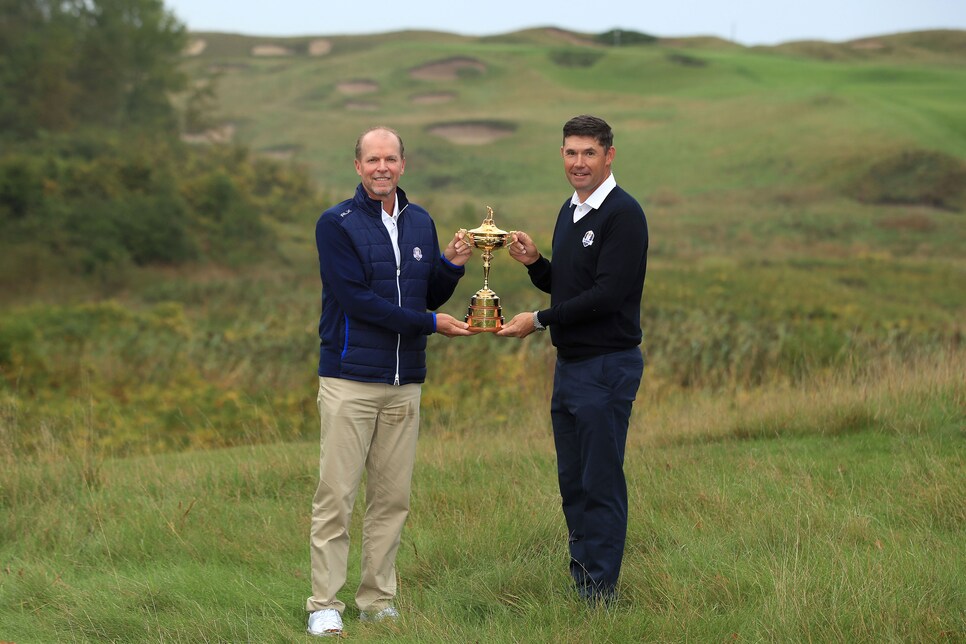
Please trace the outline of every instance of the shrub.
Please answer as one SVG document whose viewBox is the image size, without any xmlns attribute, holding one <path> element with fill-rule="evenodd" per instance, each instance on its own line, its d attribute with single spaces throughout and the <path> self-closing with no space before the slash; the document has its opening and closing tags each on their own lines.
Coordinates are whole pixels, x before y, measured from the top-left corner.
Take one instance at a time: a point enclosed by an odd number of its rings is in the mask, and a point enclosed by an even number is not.
<svg viewBox="0 0 966 644">
<path fill-rule="evenodd" d="M 40 144 L 23 144 L 0 159 L 0 254 L 9 257 L 25 246 L 49 268 L 64 267 L 79 274 L 121 275 L 116 269 L 127 265 L 174 264 L 198 260 L 234 264 L 276 256 L 276 238 L 269 223 L 288 221 L 305 212 L 310 217 L 321 209 L 316 190 L 303 167 L 255 157 L 245 148 L 236 146 L 187 147 L 161 139 L 121 142 L 102 133 L 100 139 L 87 135 L 54 136 Z M 30 280 L 30 267 L 13 265 L 18 275 L 5 275 L 1 281 L 13 284 Z"/>
<path fill-rule="evenodd" d="M 631 30 L 616 29 L 612 29 L 596 36 L 594 40 L 599 43 L 606 45 L 618 46 L 625 45 L 648 45 L 656 42 L 658 38 L 652 35 Z"/>
<path fill-rule="evenodd" d="M 675 64 L 688 67 L 704 67 L 708 64 L 706 60 L 690 55 L 677 52 L 673 52 L 666 55 L 667 60 Z"/>
<path fill-rule="evenodd" d="M 121 242 L 133 261 L 139 265 L 158 263 L 172 264 L 179 263 L 197 257 L 197 246 L 190 236 L 188 230 L 185 205 L 176 195 L 163 193 L 157 195 L 143 196 L 137 195 L 117 204 L 116 214 Z"/>
<path fill-rule="evenodd" d="M 550 58 L 555 64 L 565 67 L 592 67 L 604 54 L 597 51 L 573 49 L 563 49 L 550 52 Z"/>
<path fill-rule="evenodd" d="M 911 204 L 958 210 L 962 208 L 966 197 L 966 161 L 939 151 L 911 149 L 899 151 L 871 164 L 867 171 L 861 174 L 850 188 L 851 196 L 863 202 L 877 204 Z"/>
<path fill-rule="evenodd" d="M 43 195 L 42 178 L 35 159 L 22 156 L 15 156 L 0 160 L 0 227 L 6 221 L 12 219 L 21 219 L 41 202 Z"/>
</svg>

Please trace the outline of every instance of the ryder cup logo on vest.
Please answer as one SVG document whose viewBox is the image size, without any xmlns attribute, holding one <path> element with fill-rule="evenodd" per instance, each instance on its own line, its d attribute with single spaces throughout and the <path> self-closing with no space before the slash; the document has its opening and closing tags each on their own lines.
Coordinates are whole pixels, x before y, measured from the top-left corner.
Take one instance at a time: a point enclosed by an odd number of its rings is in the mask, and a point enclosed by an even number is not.
<svg viewBox="0 0 966 644">
<path fill-rule="evenodd" d="M 594 240 L 594 231 L 587 231 L 584 235 L 582 239 L 582 243 L 585 248 L 591 246 Z"/>
<path fill-rule="evenodd" d="M 413 252 L 413 256 L 417 261 L 421 261 L 423 255 L 421 249 L 418 247 L 414 247 Z"/>
</svg>

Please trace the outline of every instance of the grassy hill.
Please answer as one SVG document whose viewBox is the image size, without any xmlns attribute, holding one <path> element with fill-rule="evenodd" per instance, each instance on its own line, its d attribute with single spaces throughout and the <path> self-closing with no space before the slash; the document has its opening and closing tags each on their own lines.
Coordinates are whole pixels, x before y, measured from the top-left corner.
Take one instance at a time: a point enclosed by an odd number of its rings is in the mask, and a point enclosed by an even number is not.
<svg viewBox="0 0 966 644">
<path fill-rule="evenodd" d="M 378 122 L 397 126 L 406 141 L 408 164 L 403 184 L 412 198 L 430 207 L 443 234 L 478 224 L 490 204 L 502 228 L 528 230 L 546 248 L 557 205 L 569 194 L 559 158 L 560 126 L 573 114 L 592 111 L 609 119 L 616 132 L 615 177 L 645 205 L 651 231 L 651 268 L 643 312 L 655 341 L 650 345 L 659 366 L 682 360 L 690 365 L 663 375 L 675 381 L 722 381 L 691 371 L 738 360 L 737 372 L 762 371 L 762 364 L 834 363 L 859 345 L 914 335 L 911 344 L 962 335 L 964 266 L 966 189 L 965 32 L 941 31 L 890 35 L 844 43 L 804 43 L 748 48 L 709 38 L 639 40 L 644 44 L 611 46 L 593 36 L 545 27 L 481 39 L 426 32 L 403 32 L 368 36 L 274 39 L 195 33 L 205 47 L 184 62 L 196 79 L 215 78 L 221 117 L 236 126 L 236 138 L 270 155 L 285 150 L 295 162 L 306 164 L 330 203 L 345 197 L 357 182 L 350 153 L 359 130 Z M 494 264 L 494 284 L 512 311 L 541 304 L 521 273 L 500 258 Z M 291 231 L 292 251 L 313 262 L 308 231 L 318 213 L 306 211 Z M 464 280 L 455 301 L 462 302 L 479 286 L 472 278 Z M 696 345 L 688 335 L 718 339 Z"/>
<path fill-rule="evenodd" d="M 693 38 L 618 47 L 596 44 L 590 36 L 545 28 L 484 39 L 418 32 L 352 37 L 265 39 L 215 34 L 194 35 L 206 48 L 185 63 L 199 79 L 216 73 L 222 118 L 237 125 L 237 138 L 261 150 L 291 149 L 323 186 L 339 193 L 355 180 L 348 153 L 360 128 L 382 121 L 396 126 L 406 138 L 411 164 L 407 186 L 444 204 L 502 198 L 497 209 L 528 223 L 525 212 L 557 202 L 563 187 L 556 161 L 560 126 L 570 115 L 589 111 L 607 116 L 618 136 L 616 171 L 623 184 L 645 199 L 668 193 L 705 207 L 736 187 L 767 195 L 794 187 L 831 199 L 847 190 L 849 180 L 884 156 L 921 148 L 962 158 L 966 118 L 963 113 L 963 32 L 907 34 L 851 43 L 821 45 L 835 56 L 815 56 L 805 43 L 750 49 Z M 460 123 L 503 126 L 510 134 L 488 143 L 464 146 L 431 133 L 434 126 Z M 452 73 L 419 74 L 427 65 L 453 63 Z M 306 50 L 318 40 L 328 44 L 325 53 L 312 56 Z M 276 55 L 254 55 L 259 47 L 277 46 Z"/>
<path fill-rule="evenodd" d="M 556 210 L 570 192 L 559 161 L 560 128 L 568 117 L 587 111 L 605 117 L 616 129 L 616 179 L 645 205 L 652 237 L 642 313 L 647 364 L 629 437 L 627 470 L 632 506 L 621 604 L 612 612 L 589 611 L 569 599 L 547 407 L 554 351 L 545 335 L 514 343 L 487 336 L 456 340 L 432 336 L 412 514 L 400 553 L 400 627 L 364 626 L 350 608 L 346 623 L 353 638 L 377 641 L 961 641 L 966 635 L 963 571 L 966 494 L 966 290 L 966 33 L 942 31 L 889 35 L 847 43 L 800 43 L 748 48 L 711 38 L 659 39 L 624 33 L 620 40 L 545 28 L 478 39 L 432 32 L 281 38 L 194 33 L 183 63 L 197 84 L 214 83 L 216 132 L 261 154 L 305 165 L 322 192 L 319 205 L 266 219 L 281 253 L 257 264 L 154 266 L 93 279 L 70 275 L 0 295 L 0 641 L 302 641 L 308 584 L 307 523 L 317 469 L 318 422 L 315 407 L 319 285 L 312 230 L 319 211 L 355 189 L 352 148 L 359 131 L 378 122 L 398 128 L 407 143 L 406 191 L 433 212 L 442 237 L 479 224 L 490 205 L 501 228 L 528 230 L 546 252 Z M 490 279 L 509 315 L 548 303 L 513 262 L 498 253 Z M 460 316 L 483 278 L 478 256 L 444 311 Z M 349 586 L 359 565 L 355 538 Z"/>
<path fill-rule="evenodd" d="M 652 230 L 651 258 L 690 269 L 712 258 L 740 264 L 842 261 L 868 275 L 876 261 L 890 262 L 901 284 L 904 263 L 946 259 L 935 287 L 949 280 L 948 269 L 961 274 L 966 233 L 961 212 L 966 205 L 966 89 L 962 31 L 901 34 L 848 43 L 822 43 L 834 56 L 815 55 L 813 48 L 794 43 L 772 48 L 744 48 L 699 37 L 617 47 L 594 43 L 593 36 L 542 28 L 487 39 L 405 31 L 377 36 L 272 39 L 196 33 L 207 48 L 184 62 L 197 78 L 217 77 L 220 119 L 235 125 L 237 139 L 268 153 L 283 151 L 307 166 L 330 200 L 341 199 L 357 182 L 350 158 L 357 132 L 377 122 L 398 127 L 407 143 L 408 169 L 403 185 L 416 200 L 431 207 L 443 231 L 476 224 L 490 204 L 503 228 L 528 230 L 546 245 L 557 207 L 568 192 L 559 161 L 560 126 L 573 114 L 592 111 L 610 120 L 616 132 L 615 176 L 644 203 Z M 461 126 L 477 133 L 491 131 L 493 140 L 453 141 Z M 290 55 L 255 56 L 252 51 L 267 44 L 289 49 Z M 304 54 L 318 40 L 330 47 L 323 55 Z M 317 213 L 305 213 L 304 225 L 310 225 Z"/>
</svg>

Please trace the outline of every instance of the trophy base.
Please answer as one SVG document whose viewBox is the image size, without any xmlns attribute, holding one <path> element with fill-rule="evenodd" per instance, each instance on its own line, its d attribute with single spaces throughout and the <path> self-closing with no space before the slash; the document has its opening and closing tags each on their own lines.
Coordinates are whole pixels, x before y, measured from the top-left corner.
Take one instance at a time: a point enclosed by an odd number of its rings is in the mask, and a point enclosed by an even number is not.
<svg viewBox="0 0 966 644">
<path fill-rule="evenodd" d="M 471 299 L 467 314 L 463 320 L 469 324 L 471 329 L 487 332 L 495 332 L 502 328 L 504 321 L 500 299 L 495 293 L 487 288 L 479 290 Z"/>
</svg>

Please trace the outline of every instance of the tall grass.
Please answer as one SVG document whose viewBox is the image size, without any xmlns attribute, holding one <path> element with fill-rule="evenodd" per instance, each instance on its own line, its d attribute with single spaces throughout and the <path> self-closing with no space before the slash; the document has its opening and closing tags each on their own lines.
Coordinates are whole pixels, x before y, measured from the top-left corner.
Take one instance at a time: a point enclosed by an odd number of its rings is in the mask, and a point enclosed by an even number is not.
<svg viewBox="0 0 966 644">
<path fill-rule="evenodd" d="M 964 635 L 963 559 L 966 396 L 960 351 L 911 363 L 884 363 L 848 376 L 831 375 L 793 386 L 762 387 L 729 395 L 656 398 L 645 384 L 632 421 L 626 462 L 631 516 L 619 603 L 610 610 L 587 609 L 568 591 L 565 530 L 559 509 L 546 400 L 522 391 L 512 395 L 506 416 L 481 414 L 465 400 L 461 420 L 426 408 L 410 517 L 398 563 L 402 620 L 394 625 L 360 624 L 351 599 L 358 576 L 358 541 L 353 544 L 345 619 L 351 637 L 364 640 L 441 641 L 707 641 L 727 639 L 782 641 L 956 641 Z M 84 446 L 50 445 L 28 456 L 5 447 L 0 460 L 0 638 L 10 641 L 303 641 L 303 604 L 309 590 L 306 536 L 318 462 L 315 440 L 119 459 L 91 456 Z M 363 501 L 360 497 L 352 530 L 358 538 Z"/>
</svg>

